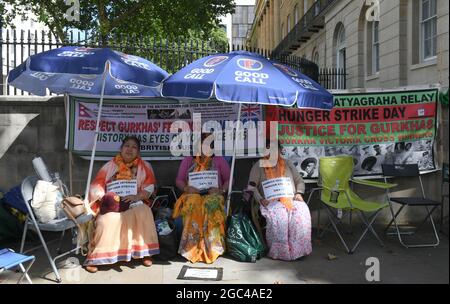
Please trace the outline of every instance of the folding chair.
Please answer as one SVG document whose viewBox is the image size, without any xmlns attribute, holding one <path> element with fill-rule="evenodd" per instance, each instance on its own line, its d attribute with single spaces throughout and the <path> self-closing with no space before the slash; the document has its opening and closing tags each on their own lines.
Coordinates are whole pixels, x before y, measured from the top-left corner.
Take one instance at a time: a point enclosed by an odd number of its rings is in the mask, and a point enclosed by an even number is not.
<svg viewBox="0 0 450 304">
<path fill-rule="evenodd" d="M 392 219 L 386 228 L 385 233 L 391 226 L 394 222 L 396 232 L 393 233 L 397 235 L 399 240 L 402 245 L 407 248 L 422 247 L 434 247 L 439 245 L 440 241 L 432 215 L 435 210 L 443 204 L 440 202 L 426 198 L 424 189 L 418 166 L 417 164 L 396 164 L 394 165 L 382 164 L 382 170 L 385 181 L 389 178 L 402 177 L 407 177 L 416 178 L 419 180 L 421 191 L 421 196 L 405 197 L 392 197 L 388 190 L 387 192 Z M 406 206 L 411 207 L 423 207 L 427 210 L 427 215 L 421 223 L 417 226 L 416 230 L 411 232 L 401 231 L 397 222 L 397 218 L 401 212 Z M 412 244 L 408 244 L 403 240 L 402 235 L 415 235 L 429 217 L 435 236 L 435 243 Z M 393 203 L 401 205 L 400 209 L 395 213 L 394 213 Z"/>
<path fill-rule="evenodd" d="M 448 201 L 449 195 L 448 189 L 449 183 L 449 165 L 448 163 L 444 163 L 442 169 L 442 174 L 441 195 L 441 199 L 442 203 L 441 207 L 440 228 L 440 232 L 446 235 L 444 232 L 444 228 L 443 230 L 445 220 L 449 221 L 448 220 L 448 214 L 447 217 L 444 217 L 444 200 L 446 197 Z M 444 188 L 445 189 L 447 189 L 447 193 L 445 194 Z"/>
<path fill-rule="evenodd" d="M 71 229 L 73 238 L 75 239 L 78 232 L 76 224 L 71 220 L 67 218 L 60 220 L 56 220 L 49 223 L 41 223 L 36 220 L 31 205 L 33 197 L 33 191 L 36 184 L 39 179 L 37 176 L 29 176 L 22 181 L 21 188 L 22 195 L 27 207 L 28 212 L 24 227 L 20 248 L 20 252 L 24 254 L 24 247 L 28 229 L 34 230 L 38 234 L 41 244 L 40 246 L 32 248 L 25 252 L 29 252 L 38 248 L 43 247 L 50 263 L 52 269 L 56 276 L 56 280 L 59 284 L 62 280 L 55 263 L 59 259 L 74 252 L 78 252 L 81 247 L 77 240 L 76 247 L 61 254 L 61 247 L 65 232 L 67 230 Z M 59 245 L 57 249 L 58 256 L 53 258 L 48 248 L 47 244 L 51 242 L 46 242 L 42 234 L 42 231 L 55 232 L 61 232 L 61 235 L 59 239 Z M 78 223 L 81 224 L 85 223 L 92 219 L 92 215 L 84 215 L 76 219 Z"/>
<path fill-rule="evenodd" d="M 176 195 L 175 187 L 171 186 L 158 186 L 157 189 L 152 197 L 152 203 L 151 208 L 156 208 L 160 206 L 163 202 L 167 202 L 167 206 L 173 208 L 173 206 L 168 206 L 170 205 L 170 201 L 174 201 L 175 202 L 178 198 L 177 193 Z"/>
<path fill-rule="evenodd" d="M 4 272 L 5 270 L 9 270 L 18 267 L 22 270 L 22 275 L 17 282 L 17 284 L 20 284 L 24 277 L 25 277 L 30 284 L 33 284 L 28 274 L 28 272 L 35 261 L 35 257 L 16 253 L 11 249 L 0 249 L 0 273 Z M 24 267 L 23 263 L 29 263 L 27 268 Z"/>
<path fill-rule="evenodd" d="M 263 242 L 267 246 L 265 234 L 266 230 L 266 220 L 262 215 L 260 209 L 260 205 L 258 201 L 253 197 L 252 197 L 249 202 L 250 206 L 250 217 L 255 228 L 260 238 Z"/>
<path fill-rule="evenodd" d="M 312 189 L 307 203 L 308 204 L 315 191 L 320 191 L 320 200 L 326 208 L 329 221 L 328 226 L 321 232 L 320 238 L 331 224 L 347 252 L 351 254 L 355 251 L 366 234 L 370 231 L 382 246 L 385 246 L 373 228 L 373 224 L 380 211 L 384 208 L 388 207 L 387 201 L 383 203 L 371 202 L 361 198 L 350 188 L 350 181 L 355 183 L 380 189 L 387 189 L 396 186 L 395 184 L 386 183 L 366 180 L 358 180 L 352 179 L 354 163 L 352 156 L 337 156 L 333 157 L 322 157 L 319 161 L 319 177 L 318 188 Z M 356 212 L 359 216 L 365 228 L 354 246 L 350 249 L 341 232 L 337 226 L 343 224 L 344 213 L 348 213 L 350 217 L 352 212 Z M 342 211 L 343 216 L 339 216 L 339 210 Z M 368 218 L 365 213 L 370 214 Z"/>
</svg>

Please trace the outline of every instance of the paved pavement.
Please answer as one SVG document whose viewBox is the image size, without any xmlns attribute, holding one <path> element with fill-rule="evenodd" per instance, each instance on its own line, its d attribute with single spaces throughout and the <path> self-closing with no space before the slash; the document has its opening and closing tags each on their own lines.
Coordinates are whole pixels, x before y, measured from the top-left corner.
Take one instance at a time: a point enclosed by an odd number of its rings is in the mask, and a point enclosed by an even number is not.
<svg viewBox="0 0 450 304">
<path fill-rule="evenodd" d="M 373 257 L 378 259 L 380 267 L 380 283 L 438 283 L 449 284 L 449 248 L 448 237 L 441 235 L 441 244 L 435 248 L 423 248 L 407 249 L 402 247 L 395 237 L 384 237 L 385 247 L 380 247 L 376 241 L 370 237 L 365 239 L 361 244 L 356 253 L 350 255 L 346 254 L 336 236 L 329 231 L 322 239 L 313 238 L 313 253 L 309 256 L 293 262 L 280 261 L 264 258 L 254 263 L 244 263 L 235 261 L 228 257 L 221 257 L 210 266 L 202 263 L 192 264 L 179 257 L 176 261 L 164 262 L 154 261 L 154 265 L 148 268 L 142 265 L 140 260 L 108 266 L 100 267 L 98 272 L 94 274 L 89 273 L 76 264 L 81 257 L 71 256 L 69 260 L 63 259 L 59 261 L 60 272 L 63 279 L 63 284 L 91 284 L 106 283 L 129 284 L 135 283 L 140 284 L 200 284 L 204 283 L 235 284 L 247 283 L 266 284 L 290 284 L 369 283 L 366 279 L 366 274 L 374 264 L 365 265 L 368 258 Z M 207 281 L 180 280 L 176 278 L 184 265 L 196 267 L 223 267 L 223 279 L 217 282 Z M 53 274 L 42 250 L 33 252 L 38 258 L 31 270 L 31 278 L 35 284 L 55 284 Z M 15 283 L 19 274 L 11 272 L 0 273 L 0 284 Z M 427 232 L 423 237 L 432 237 Z M 54 243 L 51 248 L 56 248 Z"/>
</svg>

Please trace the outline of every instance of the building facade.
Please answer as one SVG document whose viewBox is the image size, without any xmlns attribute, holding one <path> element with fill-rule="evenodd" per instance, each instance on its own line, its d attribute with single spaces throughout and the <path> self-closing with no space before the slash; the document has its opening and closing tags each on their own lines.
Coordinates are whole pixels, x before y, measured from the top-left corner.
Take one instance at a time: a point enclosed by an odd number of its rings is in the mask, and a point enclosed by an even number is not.
<svg viewBox="0 0 450 304">
<path fill-rule="evenodd" d="M 439 84 L 444 87 L 448 87 L 449 27 L 448 9 L 450 3 L 446 0 L 281 0 L 257 0 L 254 23 L 248 35 L 248 45 L 252 47 L 268 49 L 277 54 L 289 54 L 299 56 L 313 61 L 321 67 L 345 68 L 347 75 L 346 80 L 348 89 L 357 88 L 392 88 L 405 86 Z"/>
<path fill-rule="evenodd" d="M 232 20 L 231 29 L 232 31 L 231 44 L 235 46 L 245 46 L 246 44 L 247 34 L 249 30 L 252 26 L 254 18 L 254 5 L 236 5 L 235 11 L 232 15 Z"/>
</svg>

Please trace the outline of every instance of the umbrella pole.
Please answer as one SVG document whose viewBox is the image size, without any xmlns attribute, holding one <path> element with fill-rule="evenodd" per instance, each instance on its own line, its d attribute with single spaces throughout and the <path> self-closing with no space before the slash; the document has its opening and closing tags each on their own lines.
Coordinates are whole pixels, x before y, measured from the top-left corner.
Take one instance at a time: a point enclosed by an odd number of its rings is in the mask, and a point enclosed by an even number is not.
<svg viewBox="0 0 450 304">
<path fill-rule="evenodd" d="M 71 144 L 67 143 L 68 152 L 69 162 L 69 195 L 72 195 L 73 191 L 73 169 L 72 171 L 73 157 L 72 152 L 70 149 L 70 145 Z M 67 93 L 65 94 L 64 95 L 64 103 L 66 116 L 66 120 L 70 119 L 69 118 L 68 109 L 69 105 L 69 97 Z"/>
<path fill-rule="evenodd" d="M 100 99 L 97 119 L 96 126 L 95 134 L 94 138 L 94 142 L 92 150 L 90 162 L 87 182 L 85 192 L 85 196 L 84 201 L 86 209 L 90 213 L 92 213 L 88 202 L 88 198 L 91 179 L 93 168 L 94 161 L 97 142 L 99 130 L 99 126 L 100 122 L 102 109 L 104 93 L 106 81 L 106 77 L 109 70 L 109 62 L 107 61 L 105 66 L 105 70 L 103 74 L 102 81 L 102 86 Z"/>
<path fill-rule="evenodd" d="M 73 192 L 73 173 L 72 169 L 73 161 L 73 156 L 72 151 L 69 150 L 68 152 L 69 156 L 69 184 L 70 194 L 74 193 Z"/>
<path fill-rule="evenodd" d="M 239 103 L 239 106 L 238 115 L 236 128 L 234 141 L 233 152 L 231 167 L 230 172 L 230 176 L 228 189 L 227 202 L 227 216 L 229 215 L 230 209 L 231 196 L 232 192 L 233 180 L 234 171 L 236 155 L 236 151 L 237 141 L 240 123 L 241 113 L 242 103 Z"/>
</svg>

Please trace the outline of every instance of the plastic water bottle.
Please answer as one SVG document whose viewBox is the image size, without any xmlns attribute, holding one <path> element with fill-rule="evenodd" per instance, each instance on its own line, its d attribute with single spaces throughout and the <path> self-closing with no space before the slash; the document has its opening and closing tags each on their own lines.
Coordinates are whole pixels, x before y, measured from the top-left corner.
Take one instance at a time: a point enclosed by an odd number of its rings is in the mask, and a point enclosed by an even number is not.
<svg viewBox="0 0 450 304">
<path fill-rule="evenodd" d="M 340 182 L 339 179 L 336 179 L 336 183 L 331 192 L 330 196 L 330 200 L 332 203 L 336 203 L 338 202 L 339 192 L 339 186 Z"/>
<path fill-rule="evenodd" d="M 335 185 L 332 190 L 330 196 L 330 200 L 331 202 L 336 204 L 338 202 L 339 192 L 339 187 L 340 183 L 339 179 L 336 179 L 336 181 Z M 342 209 L 337 209 L 337 218 L 340 219 L 342 218 L 343 214 Z"/>
<path fill-rule="evenodd" d="M 77 245 L 78 241 L 78 229 L 73 229 L 72 234 L 72 245 Z"/>
<path fill-rule="evenodd" d="M 67 217 L 62 207 L 62 202 L 65 196 L 67 196 L 67 195 L 64 190 L 63 184 L 60 178 L 60 176 L 58 172 L 54 172 L 53 185 L 59 188 L 56 194 L 56 201 L 55 205 L 56 213 L 56 218 L 58 219 L 62 219 Z"/>
<path fill-rule="evenodd" d="M 58 187 L 62 195 L 66 195 L 64 187 L 62 182 L 60 178 L 60 176 L 58 172 L 56 172 L 54 173 L 53 184 Z"/>
</svg>

